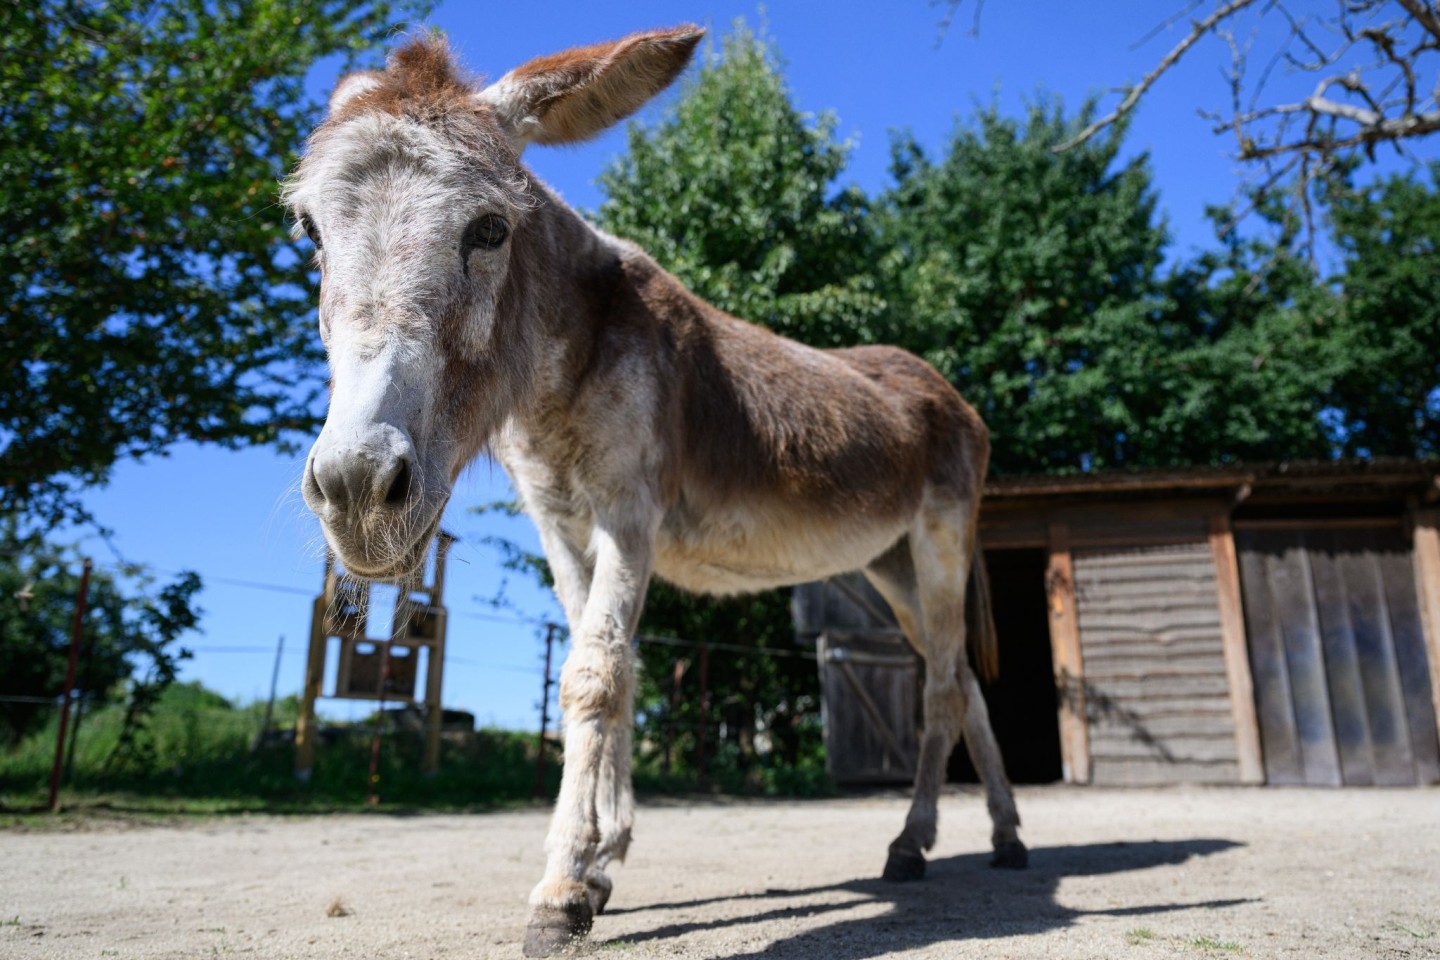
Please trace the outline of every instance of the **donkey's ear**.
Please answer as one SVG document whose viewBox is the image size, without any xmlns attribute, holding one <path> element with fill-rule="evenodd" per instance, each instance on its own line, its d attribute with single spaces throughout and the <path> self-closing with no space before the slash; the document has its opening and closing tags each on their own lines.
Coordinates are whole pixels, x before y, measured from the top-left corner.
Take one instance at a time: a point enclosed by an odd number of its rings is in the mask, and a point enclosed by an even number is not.
<svg viewBox="0 0 1440 960">
<path fill-rule="evenodd" d="M 363 70 L 350 73 L 340 79 L 330 97 L 328 103 L 329 113 L 334 114 L 356 98 L 380 85 L 382 75 L 376 71 Z"/>
<path fill-rule="evenodd" d="M 693 24 L 670 29 L 637 33 L 617 41 L 569 50 L 534 60 L 510 72 L 476 95 L 493 110 L 517 150 L 532 142 L 544 144 L 576 143 L 592 137 L 629 115 L 672 82 L 684 70 L 705 30 Z"/>
</svg>

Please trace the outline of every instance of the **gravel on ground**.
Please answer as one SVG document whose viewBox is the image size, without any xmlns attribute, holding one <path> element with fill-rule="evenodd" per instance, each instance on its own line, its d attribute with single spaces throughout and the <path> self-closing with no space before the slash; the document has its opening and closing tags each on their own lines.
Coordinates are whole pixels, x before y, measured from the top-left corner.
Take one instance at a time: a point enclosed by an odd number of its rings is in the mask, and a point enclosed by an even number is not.
<svg viewBox="0 0 1440 960">
<path fill-rule="evenodd" d="M 629 861 L 614 871 L 615 893 L 584 951 L 609 957 L 865 959 L 874 958 L 1134 958 L 1188 957 L 1440 958 L 1440 791 L 1433 789 L 1176 788 L 1121 790 L 1040 786 L 1017 791 L 1032 863 L 1024 872 L 988 868 L 989 824 L 978 792 L 956 789 L 942 797 L 940 837 L 925 881 L 895 886 L 878 880 L 888 842 L 902 825 L 907 803 L 900 793 L 819 801 L 677 801 L 641 805 Z M 518 958 L 529 890 L 541 873 L 544 810 L 466 815 L 251 816 L 153 824 L 81 822 L 82 829 L 0 831 L 0 958 L 117 958 Z"/>
</svg>

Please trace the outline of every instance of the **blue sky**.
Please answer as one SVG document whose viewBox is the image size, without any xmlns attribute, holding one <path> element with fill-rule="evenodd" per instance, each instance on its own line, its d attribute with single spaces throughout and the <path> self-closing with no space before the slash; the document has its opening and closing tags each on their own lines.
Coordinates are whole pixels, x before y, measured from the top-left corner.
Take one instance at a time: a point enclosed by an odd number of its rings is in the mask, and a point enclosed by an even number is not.
<svg viewBox="0 0 1440 960">
<path fill-rule="evenodd" d="M 833 110 L 855 147 L 845 177 L 873 194 L 886 187 L 890 131 L 906 128 L 936 154 L 957 119 L 994 97 L 1004 111 L 1017 112 L 1041 90 L 1059 94 L 1067 105 L 1143 76 L 1183 34 L 1176 26 L 1132 50 L 1132 46 L 1182 4 L 1135 0 L 1080 4 L 1040 0 L 985 5 L 978 38 L 969 36 L 974 1 L 967 2 L 937 47 L 939 10 L 925 0 L 897 0 L 888 4 L 776 2 L 762 13 L 751 3 L 678 2 L 478 4 L 454 1 L 442 4 L 428 22 L 445 30 L 470 69 L 495 77 L 528 58 L 650 27 L 694 20 L 719 35 L 739 16 L 764 27 L 783 55 L 794 100 L 805 111 Z M 187 641 L 197 653 L 182 674 L 241 701 L 262 697 L 268 689 L 276 638 L 287 637 L 279 684 L 282 695 L 300 688 L 311 598 L 321 584 L 319 529 L 295 492 L 304 457 L 181 445 L 167 457 L 119 465 L 109 486 L 87 496 L 89 506 L 116 534 L 115 543 L 124 556 L 164 571 L 195 569 L 205 578 L 203 633 Z M 467 471 L 452 500 L 445 525 L 462 540 L 451 552 L 446 601 L 451 613 L 445 704 L 474 711 L 481 722 L 528 729 L 536 724 L 542 648 L 531 624 L 499 621 L 487 600 L 506 582 L 511 603 L 528 618 L 558 618 L 555 602 L 536 587 L 503 571 L 484 537 L 502 535 L 539 549 L 528 520 L 474 516 L 470 507 L 511 496 L 502 470 L 483 461 Z M 1224 46 L 1207 39 L 1156 87 L 1141 108 L 1127 141 L 1129 152 L 1148 151 L 1178 258 L 1210 242 L 1203 208 L 1232 196 L 1240 170 L 1196 109 L 1223 110 L 1229 102 Z M 592 209 L 602 199 L 592 181 L 625 144 L 622 129 L 580 147 L 528 150 L 525 161 L 575 206 Z M 309 89 L 321 101 L 335 82 L 334 69 L 316 68 Z M 321 709 L 337 716 L 359 715 L 367 706 L 329 700 Z M 1314 79 L 1281 77 L 1275 89 L 1308 88 Z M 115 560 L 107 546 L 90 544 L 99 563 Z M 664 98 L 641 117 L 657 117 Z"/>
</svg>

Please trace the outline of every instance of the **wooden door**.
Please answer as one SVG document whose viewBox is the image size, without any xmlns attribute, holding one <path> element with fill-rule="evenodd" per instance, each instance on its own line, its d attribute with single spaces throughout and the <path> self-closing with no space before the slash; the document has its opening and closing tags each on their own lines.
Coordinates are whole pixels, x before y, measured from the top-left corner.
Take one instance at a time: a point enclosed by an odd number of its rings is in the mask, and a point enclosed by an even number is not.
<svg viewBox="0 0 1440 960">
<path fill-rule="evenodd" d="M 1235 540 L 1239 554 L 1245 616 L 1267 781 L 1276 784 L 1372 784 L 1393 785 L 1440 782 L 1440 753 L 1410 546 L 1399 524 L 1355 525 L 1236 525 Z"/>
<path fill-rule="evenodd" d="M 818 637 L 817 648 L 821 679 L 827 770 L 838 784 L 906 782 L 914 779 L 919 752 L 918 729 L 921 685 L 923 681 L 921 660 L 900 636 L 829 631 Z"/>
</svg>

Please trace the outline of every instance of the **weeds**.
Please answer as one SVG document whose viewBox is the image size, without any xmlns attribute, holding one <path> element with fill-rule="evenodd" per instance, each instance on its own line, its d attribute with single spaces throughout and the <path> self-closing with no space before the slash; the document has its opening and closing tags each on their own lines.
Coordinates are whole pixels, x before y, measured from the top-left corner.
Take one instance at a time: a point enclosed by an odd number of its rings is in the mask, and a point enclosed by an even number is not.
<svg viewBox="0 0 1440 960">
<path fill-rule="evenodd" d="M 1239 952 L 1244 949 L 1238 942 L 1217 940 L 1210 937 L 1203 936 L 1185 940 L 1186 945 L 1202 950 L 1220 952 Z"/>
</svg>

